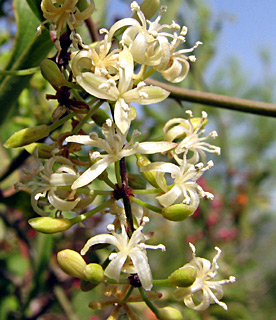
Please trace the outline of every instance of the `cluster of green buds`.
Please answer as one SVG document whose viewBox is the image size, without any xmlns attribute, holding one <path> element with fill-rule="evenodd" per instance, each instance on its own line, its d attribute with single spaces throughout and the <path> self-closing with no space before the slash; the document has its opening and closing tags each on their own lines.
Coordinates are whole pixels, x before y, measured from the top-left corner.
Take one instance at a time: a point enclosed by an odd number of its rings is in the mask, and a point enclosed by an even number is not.
<svg viewBox="0 0 276 320">
<path fill-rule="evenodd" d="M 6 141 L 5 147 L 10 148 L 24 147 L 28 152 L 33 153 L 38 165 L 35 172 L 29 173 L 33 179 L 24 186 L 31 190 L 31 203 L 38 216 L 28 222 L 37 231 L 49 234 L 65 231 L 97 213 L 110 214 L 114 219 L 107 227 L 107 233 L 96 234 L 87 241 L 80 253 L 67 249 L 60 251 L 57 257 L 58 264 L 66 274 L 94 284 L 123 286 L 125 295 L 119 294 L 110 302 L 114 307 L 110 319 L 119 319 L 120 308 L 124 309 L 130 319 L 135 319 L 128 304 L 137 301 L 144 301 L 160 320 L 182 319 L 181 312 L 171 306 L 159 308 L 151 301 L 156 298 L 152 291 L 153 287 L 162 283 L 167 287 L 175 288 L 175 298 L 183 298 L 186 306 L 195 310 L 206 310 L 213 302 L 226 309 L 226 305 L 220 301 L 223 295 L 222 284 L 233 282 L 235 278 L 216 282 L 211 280 L 217 275 L 219 250 L 212 263 L 195 255 L 195 247 L 190 243 L 193 255 L 192 260 L 163 280 L 154 279 L 147 254 L 148 249 L 166 250 L 163 244 L 153 245 L 145 244 L 149 237 L 143 230 L 153 214 L 164 221 L 168 220 L 178 222 L 189 218 L 199 206 L 201 198 L 213 199 L 213 194 L 203 190 L 197 180 L 213 166 L 213 161 L 207 161 L 206 153 L 220 154 L 220 148 L 205 141 L 218 135 L 215 130 L 204 137 L 205 127 L 208 121 L 206 112 L 195 118 L 190 110 L 185 118 L 170 119 L 164 126 L 163 141 L 141 141 L 137 139 L 141 132 L 132 129 L 137 113 L 135 104 L 148 105 L 162 102 L 169 96 L 170 92 L 156 85 L 149 85 L 144 81 L 156 71 L 165 79 L 173 83 L 183 81 L 189 70 L 190 63 L 195 61 L 195 55 L 189 55 L 201 42 L 197 41 L 193 48 L 178 48 L 185 43 L 187 28 L 181 27 L 174 21 L 169 25 L 159 23 L 166 9 L 163 5 L 158 14 L 159 0 L 144 0 L 140 7 L 136 1 L 131 2 L 132 17 L 119 20 L 109 30 L 101 29 L 102 39 L 86 46 L 75 30 L 94 12 L 94 1 L 78 0 L 42 0 L 41 7 L 45 20 L 42 25 L 49 23 L 53 41 L 58 51 L 56 57 L 41 62 L 41 73 L 56 91 L 56 95 L 47 95 L 46 99 L 56 99 L 59 103 L 53 114 L 51 124 L 20 130 Z M 91 247 L 100 250 L 99 244 L 110 245 L 114 248 L 101 265 L 93 262 L 87 264 L 83 257 Z M 70 30 L 68 38 L 72 45 L 63 49 L 61 34 L 66 28 Z M 127 161 L 131 161 L 135 157 L 139 174 L 128 172 Z M 151 154 L 163 154 L 162 161 L 150 161 Z M 41 141 L 54 132 L 56 137 L 51 140 Z M 139 296 L 131 296 L 134 288 L 138 288 Z M 73 59 L 64 64 L 63 54 Z M 107 302 L 94 304 L 90 306 L 107 306 Z M 99 180 L 105 187 L 97 189 Z M 68 133 L 68 123 L 72 125 L 72 130 Z M 156 20 L 149 21 L 156 14 Z M 138 196 L 143 194 L 143 200 Z"/>
</svg>

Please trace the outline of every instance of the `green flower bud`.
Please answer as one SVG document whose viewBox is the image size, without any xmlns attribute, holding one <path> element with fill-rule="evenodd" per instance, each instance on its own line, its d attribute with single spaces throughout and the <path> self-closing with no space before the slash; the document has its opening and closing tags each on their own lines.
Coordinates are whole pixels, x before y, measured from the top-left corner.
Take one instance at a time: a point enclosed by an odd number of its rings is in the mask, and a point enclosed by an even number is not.
<svg viewBox="0 0 276 320">
<path fill-rule="evenodd" d="M 133 189 L 145 189 L 146 187 L 146 182 L 143 177 L 139 174 L 128 173 L 128 178 L 129 186 Z"/>
<path fill-rule="evenodd" d="M 86 279 L 85 277 L 85 273 L 86 263 L 85 261 L 79 253 L 75 251 L 68 249 L 66 249 L 59 252 L 58 252 L 57 256 L 57 260 L 60 267 L 65 273 L 71 276 L 82 279 Z"/>
<path fill-rule="evenodd" d="M 31 154 L 33 154 L 34 150 L 37 149 L 38 151 L 38 157 L 41 159 L 50 159 L 52 155 L 53 147 L 49 145 L 47 145 L 43 143 L 32 143 L 24 147 L 25 150 Z"/>
<path fill-rule="evenodd" d="M 183 267 L 185 268 L 181 268 L 174 271 L 168 278 L 171 284 L 177 287 L 188 287 L 192 285 L 196 279 L 197 273 L 196 269 L 193 267 Z"/>
<path fill-rule="evenodd" d="M 157 315 L 159 320 L 179 320 L 183 319 L 182 315 L 180 311 L 172 307 L 171 307 L 167 306 L 169 307 L 160 308 L 158 309 L 158 313 Z"/>
<path fill-rule="evenodd" d="M 30 144 L 48 136 L 50 132 L 50 128 L 46 125 L 42 125 L 35 127 L 31 128 L 27 128 L 20 130 L 16 132 L 5 142 L 4 146 L 7 148 L 13 148 L 22 147 Z"/>
<path fill-rule="evenodd" d="M 88 0 L 79 0 L 77 4 L 77 8 L 82 12 L 83 11 L 89 7 L 89 5 L 87 1 Z M 95 8 L 94 0 L 91 0 L 92 3 L 94 8 Z M 93 10 L 94 12 L 94 9 Z"/>
<path fill-rule="evenodd" d="M 160 0 L 145 0 L 141 3 L 140 8 L 142 12 L 143 12 L 146 19 L 150 19 L 154 16 L 158 9 L 160 5 Z M 137 13 L 135 12 L 132 16 L 132 18 L 139 20 L 138 17 Z"/>
<path fill-rule="evenodd" d="M 93 121 L 99 126 L 101 127 L 105 122 L 106 124 L 106 120 L 110 118 L 108 114 L 106 113 L 107 112 L 101 109 L 98 109 L 92 116 Z"/>
<path fill-rule="evenodd" d="M 95 284 L 96 284 L 100 283 L 104 281 L 104 271 L 101 265 L 100 265 L 96 263 L 91 263 L 86 266 L 84 273 L 87 280 Z"/>
<path fill-rule="evenodd" d="M 64 86 L 66 85 L 66 81 L 63 75 L 55 62 L 49 59 L 45 59 L 41 61 L 40 67 L 42 76 L 53 86 L 58 87 Z"/>
<path fill-rule="evenodd" d="M 159 187 L 156 181 L 156 172 L 152 171 L 144 171 L 146 172 L 142 172 L 142 174 L 147 181 L 153 186 L 156 188 L 158 188 Z M 151 163 L 151 162 L 146 156 L 138 154 L 137 157 L 137 164 L 138 168 L 144 167 L 145 166 Z"/>
<path fill-rule="evenodd" d="M 162 214 L 165 219 L 172 221 L 180 221 L 184 220 L 194 213 L 197 208 L 190 206 L 186 204 L 180 203 L 182 204 L 175 204 L 168 207 L 162 209 Z"/>
<path fill-rule="evenodd" d="M 70 220 L 65 218 L 61 219 L 49 217 L 37 217 L 29 220 L 28 222 L 31 226 L 34 229 L 40 232 L 48 234 L 51 234 L 59 232 L 68 230 L 72 225 Z"/>
</svg>

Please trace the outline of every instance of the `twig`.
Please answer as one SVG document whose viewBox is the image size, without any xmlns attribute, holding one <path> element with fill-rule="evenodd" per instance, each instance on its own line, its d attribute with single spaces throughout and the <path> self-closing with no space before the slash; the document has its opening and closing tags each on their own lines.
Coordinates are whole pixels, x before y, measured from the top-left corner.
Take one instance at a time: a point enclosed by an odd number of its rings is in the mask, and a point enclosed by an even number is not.
<svg viewBox="0 0 276 320">
<path fill-rule="evenodd" d="M 175 99 L 207 105 L 215 107 L 222 108 L 244 112 L 249 113 L 261 115 L 265 116 L 276 117 L 276 104 L 269 103 L 250 100 L 232 97 L 217 94 L 198 91 L 195 90 L 185 89 L 158 81 L 151 79 L 144 81 L 148 84 L 158 86 L 166 90 L 171 92 L 170 97 Z"/>
<path fill-rule="evenodd" d="M 85 20 L 86 25 L 90 35 L 92 42 L 96 42 L 100 40 L 98 31 L 96 25 L 93 21 L 91 17 L 89 17 L 89 18 Z"/>
</svg>

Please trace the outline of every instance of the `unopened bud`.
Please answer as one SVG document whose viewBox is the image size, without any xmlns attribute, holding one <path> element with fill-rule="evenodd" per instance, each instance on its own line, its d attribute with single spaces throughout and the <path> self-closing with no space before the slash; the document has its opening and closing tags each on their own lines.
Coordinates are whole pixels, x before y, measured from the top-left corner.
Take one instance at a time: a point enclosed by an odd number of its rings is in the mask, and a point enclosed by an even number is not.
<svg viewBox="0 0 276 320">
<path fill-rule="evenodd" d="M 128 173 L 128 180 L 129 186 L 133 189 L 146 189 L 146 182 L 143 177 L 139 174 Z"/>
<path fill-rule="evenodd" d="M 87 265 L 84 272 L 85 276 L 88 281 L 93 283 L 96 284 L 100 283 L 104 281 L 104 271 L 101 265 L 100 265 L 96 263 L 91 263 Z"/>
<path fill-rule="evenodd" d="M 32 143 L 24 147 L 26 151 L 30 153 L 32 155 L 36 148 L 37 150 L 39 159 L 50 159 L 52 156 L 53 146 L 44 144 L 45 143 Z"/>
<path fill-rule="evenodd" d="M 101 127 L 102 125 L 106 123 L 106 120 L 110 118 L 106 111 L 102 110 L 103 109 L 98 109 L 92 116 L 93 121 L 99 126 Z"/>
<path fill-rule="evenodd" d="M 78 252 L 68 249 L 66 249 L 59 252 L 58 252 L 57 256 L 57 260 L 60 267 L 65 273 L 71 276 L 81 279 L 86 279 L 85 274 L 86 262 Z"/>
<path fill-rule="evenodd" d="M 183 319 L 181 312 L 175 308 L 171 307 L 167 306 L 169 307 L 159 308 L 158 311 L 158 319 L 163 320 L 179 320 Z"/>
<path fill-rule="evenodd" d="M 158 188 L 159 187 L 156 180 L 156 172 L 154 171 L 145 171 L 141 173 L 147 181 L 153 186 L 156 188 Z M 140 155 L 137 155 L 137 164 L 138 168 L 144 167 L 145 166 L 151 163 L 151 162 L 146 156 L 142 155 L 138 154 Z"/>
<path fill-rule="evenodd" d="M 35 127 L 31 128 L 27 128 L 20 130 L 16 132 L 5 142 L 4 146 L 7 148 L 13 148 L 22 147 L 30 144 L 48 136 L 50 132 L 50 128 L 46 125 L 42 125 Z"/>
<path fill-rule="evenodd" d="M 82 12 L 82 11 L 86 10 L 89 6 L 89 2 L 88 4 L 87 0 L 79 0 L 77 4 L 78 9 Z M 95 7 L 94 0 L 90 0 L 90 2 L 95 9 Z"/>
<path fill-rule="evenodd" d="M 196 269 L 193 267 L 183 267 L 185 268 L 181 268 L 174 271 L 168 278 L 171 284 L 177 287 L 188 287 L 192 285 L 196 279 L 197 273 Z"/>
<path fill-rule="evenodd" d="M 31 226 L 34 229 L 40 232 L 48 234 L 53 234 L 59 232 L 68 230 L 72 225 L 70 220 L 65 218 L 60 219 L 56 218 L 48 217 L 37 217 L 29 220 L 28 222 Z"/>
<path fill-rule="evenodd" d="M 142 12 L 143 12 L 146 19 L 151 19 L 156 13 L 160 5 L 160 0 L 145 0 L 141 3 L 140 8 Z M 138 20 L 138 16 L 136 12 L 132 15 L 132 19 L 133 18 Z"/>
<path fill-rule="evenodd" d="M 168 207 L 162 209 L 162 214 L 165 219 L 172 221 L 182 221 L 184 220 L 194 213 L 197 208 L 196 207 L 181 203 L 182 204 L 175 204 Z"/>
<path fill-rule="evenodd" d="M 66 80 L 55 62 L 53 60 L 47 59 L 43 59 L 40 65 L 40 67 L 42 76 L 52 85 L 56 87 L 66 86 Z"/>
</svg>

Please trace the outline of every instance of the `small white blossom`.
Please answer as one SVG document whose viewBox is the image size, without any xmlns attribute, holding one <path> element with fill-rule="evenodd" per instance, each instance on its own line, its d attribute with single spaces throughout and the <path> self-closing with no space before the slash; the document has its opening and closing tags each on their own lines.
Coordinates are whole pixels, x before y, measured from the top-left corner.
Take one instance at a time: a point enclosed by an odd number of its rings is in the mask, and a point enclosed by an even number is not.
<svg viewBox="0 0 276 320">
<path fill-rule="evenodd" d="M 133 74 L 134 64 L 132 55 L 127 47 L 124 48 L 119 55 L 119 79 L 118 84 L 112 79 L 106 79 L 105 77 L 99 76 L 90 72 L 77 73 L 76 78 L 77 81 L 82 88 L 90 94 L 100 99 L 102 99 L 115 102 L 114 113 L 114 120 L 119 129 L 124 133 L 129 129 L 132 118 L 132 114 L 130 104 L 132 102 L 147 105 L 163 101 L 168 97 L 169 92 L 157 86 L 148 86 L 143 82 L 139 83 L 137 87 L 133 88 Z"/>
<path fill-rule="evenodd" d="M 167 151 L 176 146 L 175 143 L 165 141 L 163 142 L 144 142 L 140 143 L 136 142 L 134 144 L 134 139 L 140 134 L 137 130 L 133 132 L 131 140 L 125 144 L 127 132 L 123 133 L 119 130 L 115 123 L 108 119 L 102 127 L 102 132 L 106 139 L 99 138 L 97 134 L 93 133 L 90 135 L 77 135 L 68 137 L 64 140 L 67 142 L 73 142 L 91 146 L 105 150 L 106 154 L 101 154 L 98 152 L 94 152 L 93 157 L 94 159 L 99 158 L 100 160 L 96 162 L 79 177 L 72 185 L 72 190 L 88 184 L 100 175 L 110 164 L 120 160 L 123 158 L 137 153 L 142 154 L 150 154 Z"/>
<path fill-rule="evenodd" d="M 206 156 L 205 152 L 220 154 L 220 148 L 205 142 L 209 138 L 217 138 L 217 132 L 213 131 L 206 136 L 200 137 L 205 131 L 204 127 L 208 119 L 207 118 L 208 116 L 206 112 L 202 112 L 202 118 L 192 118 L 192 111 L 185 111 L 188 115 L 188 119 L 176 118 L 169 120 L 165 125 L 163 130 L 166 134 L 164 139 L 168 141 L 178 141 L 178 139 L 183 138 L 183 140 L 179 142 L 177 147 L 173 150 L 170 153 L 179 164 L 181 164 L 185 161 L 186 155 L 189 150 L 193 153 L 192 157 L 188 158 L 188 162 L 196 164 L 200 160 L 204 163 L 206 163 Z"/>
<path fill-rule="evenodd" d="M 144 224 L 148 221 L 144 219 L 144 223 L 139 228 L 135 230 L 130 239 L 123 224 L 121 224 L 121 233 L 115 233 L 115 225 L 108 225 L 107 229 L 112 233 L 110 234 L 100 234 L 93 237 L 88 240 L 81 252 L 82 255 L 86 254 L 90 247 L 96 244 L 100 244 L 104 243 L 113 245 L 118 253 L 111 253 L 109 257 L 111 261 L 105 270 L 104 274 L 108 277 L 119 281 L 120 273 L 125 271 L 128 273 L 137 273 L 142 285 L 145 290 L 151 290 L 152 286 L 152 276 L 146 252 L 146 249 L 161 249 L 163 252 L 165 249 L 164 245 L 159 244 L 158 246 L 146 245 L 144 242 L 148 239 L 142 232 Z M 129 265 L 125 266 L 124 265 L 128 257 L 131 259 L 133 266 L 129 267 Z"/>
<path fill-rule="evenodd" d="M 81 199 L 81 197 L 74 194 L 71 190 L 67 191 L 58 187 L 71 186 L 78 177 L 79 175 L 77 170 L 69 160 L 61 156 L 54 156 L 45 162 L 44 166 L 40 161 L 39 163 L 39 167 L 34 177 L 40 181 L 31 181 L 26 185 L 31 187 L 36 186 L 31 196 L 31 203 L 34 210 L 41 215 L 45 215 L 45 211 L 40 208 L 41 204 L 47 205 L 51 204 L 55 209 L 62 211 L 70 211 L 75 208 Z M 46 197 L 47 197 L 46 202 L 41 200 Z M 70 199 L 68 198 L 70 194 Z"/>
<path fill-rule="evenodd" d="M 139 168 L 142 171 L 155 171 L 160 174 L 156 174 L 156 179 L 159 186 L 163 191 L 164 189 L 164 194 L 156 197 L 160 204 L 165 207 L 168 207 L 176 203 L 183 203 L 191 206 L 196 209 L 199 204 L 199 199 L 205 197 L 209 199 L 213 199 L 213 194 L 206 192 L 198 185 L 196 181 L 205 171 L 209 169 L 213 166 L 213 162 L 210 160 L 204 168 L 203 162 L 196 165 L 185 162 L 179 166 L 171 163 L 159 162 L 152 163 L 144 167 Z M 172 178 L 174 179 L 174 183 L 168 187 L 164 182 L 164 173 L 170 173 Z"/>
<path fill-rule="evenodd" d="M 219 268 L 217 261 L 222 251 L 216 246 L 217 253 L 213 259 L 212 263 L 208 260 L 196 256 L 196 250 L 193 244 L 190 243 L 191 251 L 192 249 L 193 256 L 192 260 L 181 268 L 180 269 L 191 267 L 195 269 L 197 273 L 195 282 L 189 287 L 185 288 L 181 288 L 177 289 L 174 295 L 178 299 L 184 298 L 184 302 L 186 306 L 190 308 L 198 311 L 202 311 L 207 309 L 211 304 L 216 303 L 224 309 L 227 310 L 227 305 L 219 300 L 223 297 L 223 289 L 221 285 L 235 282 L 235 277 L 233 276 L 226 280 L 212 281 L 213 278 L 217 275 L 217 271 Z"/>
</svg>

